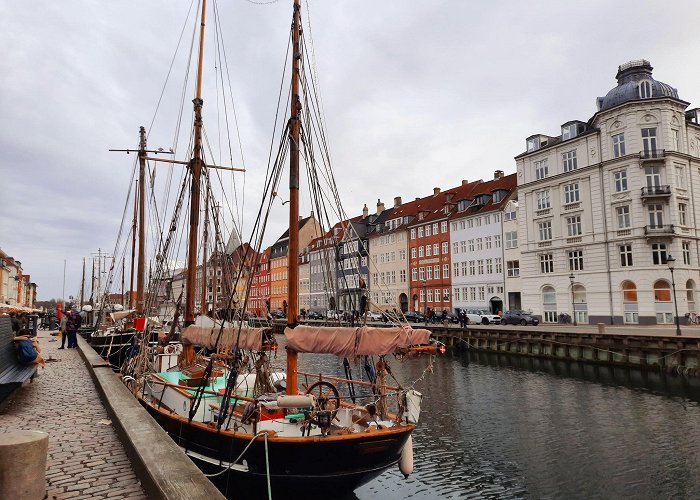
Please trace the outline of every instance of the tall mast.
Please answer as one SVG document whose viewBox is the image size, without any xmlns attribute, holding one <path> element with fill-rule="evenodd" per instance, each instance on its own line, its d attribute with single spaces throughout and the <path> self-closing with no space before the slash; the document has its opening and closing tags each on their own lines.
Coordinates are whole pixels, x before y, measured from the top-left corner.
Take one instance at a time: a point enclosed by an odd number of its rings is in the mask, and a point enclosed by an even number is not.
<svg viewBox="0 0 700 500">
<path fill-rule="evenodd" d="M 202 0 L 202 9 L 200 27 L 200 36 L 196 91 L 196 97 L 193 101 L 194 107 L 194 139 L 193 156 L 189 166 L 191 173 L 190 206 L 190 219 L 187 266 L 186 297 L 184 324 L 188 326 L 194 323 L 195 315 L 195 293 L 197 269 L 197 240 L 199 224 L 201 171 L 203 166 L 202 153 L 202 111 L 203 101 L 201 97 L 204 33 L 206 10 L 206 0 Z"/>
<path fill-rule="evenodd" d="M 145 129 L 142 125 L 139 131 L 140 138 L 139 149 L 139 179 L 138 190 L 139 194 L 138 249 L 137 286 L 136 311 L 137 316 L 142 316 L 144 313 L 145 272 L 145 173 L 146 151 L 146 134 Z"/>
<path fill-rule="evenodd" d="M 125 287 L 125 257 L 123 257 L 122 260 L 121 284 L 121 306 L 124 307 L 125 305 L 124 289 Z"/>
<path fill-rule="evenodd" d="M 205 216 L 203 234 L 203 248 L 202 271 L 201 304 L 201 314 L 207 314 L 207 304 L 206 300 L 207 294 L 207 269 L 208 237 L 209 215 L 208 207 L 209 205 L 209 190 L 205 189 Z"/>
<path fill-rule="evenodd" d="M 290 194 L 288 268 L 288 326 L 292 327 L 296 326 L 299 310 L 298 302 L 299 268 L 298 260 L 299 249 L 299 152 L 301 103 L 299 93 L 299 76 L 301 56 L 300 41 L 301 31 L 300 0 L 294 0 L 294 8 L 292 30 L 292 41 L 293 51 L 291 81 L 291 104 L 289 126 L 290 148 Z M 298 362 L 296 351 L 288 349 L 287 356 L 287 394 L 297 394 L 298 388 L 297 378 Z"/>
<path fill-rule="evenodd" d="M 132 224 L 132 246 L 131 253 L 130 278 L 128 308 L 133 310 L 134 306 L 133 294 L 134 286 L 134 275 L 136 255 L 137 224 L 138 216 L 138 179 L 136 182 L 136 188 L 134 198 L 134 206 Z"/>
<path fill-rule="evenodd" d="M 84 303 L 85 281 L 85 258 L 83 257 L 82 278 L 81 282 L 80 299 L 80 307 L 82 310 L 82 307 Z"/>
</svg>

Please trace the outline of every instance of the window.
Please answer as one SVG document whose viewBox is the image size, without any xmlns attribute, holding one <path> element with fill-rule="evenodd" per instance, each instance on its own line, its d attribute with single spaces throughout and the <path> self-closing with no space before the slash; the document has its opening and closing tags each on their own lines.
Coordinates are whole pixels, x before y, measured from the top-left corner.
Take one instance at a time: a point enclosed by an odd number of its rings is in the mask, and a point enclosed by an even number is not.
<svg viewBox="0 0 700 500">
<path fill-rule="evenodd" d="M 681 243 L 683 244 L 682 245 L 683 263 L 686 265 L 690 265 L 690 242 L 685 241 Z"/>
<path fill-rule="evenodd" d="M 432 289 L 428 289 L 427 292 L 427 302 L 433 302 L 433 291 Z"/>
<path fill-rule="evenodd" d="M 563 168 L 565 172 L 569 172 L 573 170 L 577 169 L 577 162 L 576 151 L 574 150 L 562 154 Z"/>
<path fill-rule="evenodd" d="M 638 88 L 639 92 L 639 97 L 643 99 L 652 97 L 652 89 L 651 82 L 647 80 L 642 80 L 644 81 L 640 81 Z"/>
<path fill-rule="evenodd" d="M 414 248 L 411 248 L 411 258 L 414 259 L 415 259 L 417 255 L 417 251 L 416 247 L 412 247 Z"/>
<path fill-rule="evenodd" d="M 671 146 L 672 150 L 677 151 L 679 151 L 679 130 L 673 129 L 671 131 Z"/>
<path fill-rule="evenodd" d="M 457 242 L 453 242 L 453 254 L 458 254 L 459 252 L 459 243 Z"/>
<path fill-rule="evenodd" d="M 441 246 L 437 243 L 434 243 L 433 246 L 433 255 L 439 255 L 440 247 Z"/>
<path fill-rule="evenodd" d="M 492 237 L 488 236 L 490 237 L 485 237 L 485 248 L 487 249 L 491 249 L 492 247 Z"/>
<path fill-rule="evenodd" d="M 619 245 L 620 262 L 621 267 L 629 267 L 633 266 L 632 245 L 630 244 L 623 245 Z"/>
<path fill-rule="evenodd" d="M 666 280 L 657 280 L 654 284 L 654 294 L 656 310 L 656 315 L 657 323 L 662 324 L 668 324 L 673 323 L 673 315 L 671 309 L 671 286 Z"/>
<path fill-rule="evenodd" d="M 432 229 L 433 235 L 437 235 L 438 233 L 438 223 L 433 223 L 432 225 Z"/>
<path fill-rule="evenodd" d="M 424 247 L 422 246 L 421 245 L 418 249 L 418 256 L 420 257 L 424 257 L 425 253 L 424 252 Z M 428 248 L 430 248 L 429 246 Z"/>
<path fill-rule="evenodd" d="M 638 324 L 638 306 L 637 289 L 635 283 L 628 281 L 622 283 L 623 298 L 624 320 L 625 323 Z"/>
<path fill-rule="evenodd" d="M 553 254 L 544 254 L 540 256 L 540 265 L 541 273 L 545 274 L 546 273 L 553 273 L 554 269 Z"/>
<path fill-rule="evenodd" d="M 679 216 L 679 225 L 684 226 L 688 225 L 687 224 L 687 208 L 685 203 L 680 203 L 678 204 Z"/>
<path fill-rule="evenodd" d="M 569 268 L 570 271 L 579 271 L 584 269 L 583 264 L 583 250 L 577 250 L 568 252 Z"/>
<path fill-rule="evenodd" d="M 505 196 L 505 192 L 502 190 L 497 190 L 493 192 L 492 199 L 493 203 L 497 203 L 501 201 Z"/>
<path fill-rule="evenodd" d="M 542 160 L 533 162 L 535 170 L 535 176 L 537 180 L 542 179 L 548 177 L 548 171 L 547 158 Z"/>
<path fill-rule="evenodd" d="M 430 225 L 426 225 L 425 228 L 425 235 L 426 237 L 431 236 L 431 227 Z"/>
<path fill-rule="evenodd" d="M 507 264 L 507 276 L 510 277 L 519 277 L 519 260 L 514 260 L 516 261 L 508 261 Z"/>
<path fill-rule="evenodd" d="M 430 245 L 426 245 L 425 248 L 425 256 L 431 256 L 432 254 L 432 246 Z"/>
<path fill-rule="evenodd" d="M 435 265 L 434 268 L 434 278 L 436 279 L 440 279 L 440 267 L 439 265 Z"/>
<path fill-rule="evenodd" d="M 425 302 L 425 290 L 420 290 L 420 302 Z"/>
<path fill-rule="evenodd" d="M 582 234 L 581 215 L 576 215 L 578 216 L 566 217 L 568 237 L 578 236 Z"/>
<path fill-rule="evenodd" d="M 659 166 L 653 166 L 651 167 L 646 167 L 645 172 L 647 188 L 658 188 L 661 184 L 661 174 Z"/>
<path fill-rule="evenodd" d="M 433 277 L 433 270 L 431 266 L 427 266 L 426 269 L 426 278 L 427 280 L 431 280 Z"/>
<path fill-rule="evenodd" d="M 421 227 L 418 227 L 418 238 L 423 237 L 424 233 L 424 231 L 423 226 L 419 226 Z"/>
<path fill-rule="evenodd" d="M 484 274 L 484 261 L 481 259 L 477 261 L 477 267 L 478 273 L 479 275 Z"/>
<path fill-rule="evenodd" d="M 445 279 L 449 278 L 449 264 L 443 264 L 442 274 L 442 278 Z"/>
<path fill-rule="evenodd" d="M 415 268 L 414 267 L 411 271 L 412 281 L 417 281 L 417 269 Z"/>
<path fill-rule="evenodd" d="M 580 201 L 579 186 L 578 182 L 568 184 L 564 186 L 565 202 L 567 204 L 578 202 Z"/>
<path fill-rule="evenodd" d="M 642 128 L 641 130 L 644 153 L 645 157 L 656 157 L 656 128 Z"/>
<path fill-rule="evenodd" d="M 549 190 L 544 190 L 536 193 L 537 199 L 537 208 L 538 210 L 550 208 L 549 194 Z"/>
<path fill-rule="evenodd" d="M 613 150 L 613 158 L 617 158 L 625 155 L 625 145 L 624 134 L 617 134 L 612 136 Z"/>
<path fill-rule="evenodd" d="M 442 254 L 447 254 L 449 249 L 449 247 L 448 242 L 442 242 Z"/>
<path fill-rule="evenodd" d="M 453 263 L 453 277 L 459 277 L 459 263 L 455 263 L 457 262 Z"/>
<path fill-rule="evenodd" d="M 682 189 L 686 189 L 685 169 L 683 165 L 675 164 L 676 183 L 676 187 Z"/>
<path fill-rule="evenodd" d="M 479 300 L 485 300 L 485 287 L 483 286 L 479 286 L 478 289 L 479 296 Z"/>
<path fill-rule="evenodd" d="M 470 287 L 470 297 L 471 301 L 475 301 L 476 299 L 476 287 Z"/>
<path fill-rule="evenodd" d="M 407 256 L 406 250 L 403 250 L 403 249 L 399 251 L 399 256 L 401 261 L 405 261 L 406 259 L 406 254 Z"/>
<path fill-rule="evenodd" d="M 551 220 L 546 222 L 542 222 L 538 224 L 539 230 L 539 241 L 545 241 L 552 240 L 552 229 Z"/>
<path fill-rule="evenodd" d="M 472 239 L 473 240 L 468 240 L 468 245 L 470 253 L 471 252 L 473 252 L 475 248 L 474 244 L 474 240 Z"/>
<path fill-rule="evenodd" d="M 495 235 L 494 238 L 494 244 L 495 248 L 501 248 L 501 236 L 499 235 Z"/>
<path fill-rule="evenodd" d="M 475 219 L 476 223 L 476 226 L 479 227 L 483 224 L 482 223 L 481 217 L 479 217 Z"/>
<path fill-rule="evenodd" d="M 627 173 L 626 169 L 625 169 L 614 172 L 615 188 L 615 192 L 623 192 L 628 190 Z"/>
<path fill-rule="evenodd" d="M 577 136 L 577 125 L 575 124 L 570 124 L 568 125 L 562 126 L 562 140 L 566 140 Z"/>
<path fill-rule="evenodd" d="M 460 288 L 456 287 L 455 287 L 453 291 L 453 296 L 456 302 L 462 301 L 461 300 Z"/>
<path fill-rule="evenodd" d="M 413 227 L 410 231 L 410 239 L 415 239 L 416 237 L 416 229 L 414 228 Z"/>
<path fill-rule="evenodd" d="M 421 281 L 425 280 L 425 269 L 424 267 L 420 267 L 419 270 L 419 277 Z"/>
<path fill-rule="evenodd" d="M 663 228 L 663 205 L 659 204 L 651 204 L 648 206 L 649 224 L 649 228 Z"/>
<path fill-rule="evenodd" d="M 474 223 L 473 219 L 471 219 L 467 221 L 467 224 L 468 228 L 473 228 Z"/>
<path fill-rule="evenodd" d="M 402 283 L 406 283 L 407 280 L 406 271 L 407 270 L 404 269 L 400 270 L 400 282 Z"/>
<path fill-rule="evenodd" d="M 493 259 L 486 259 L 486 273 L 489 274 L 493 274 Z"/>
<path fill-rule="evenodd" d="M 476 241 L 476 250 L 483 250 L 483 239 L 481 238 L 477 238 Z"/>
<path fill-rule="evenodd" d="M 543 318 L 544 322 L 553 323 L 557 322 L 556 305 L 556 292 L 554 288 L 550 286 L 545 286 L 542 290 L 542 295 L 543 309 L 544 313 Z"/>
<path fill-rule="evenodd" d="M 510 232 L 506 232 L 505 235 L 505 249 L 508 249 L 517 248 L 518 244 L 518 242 L 517 231 L 512 231 Z"/>
<path fill-rule="evenodd" d="M 476 274 L 475 260 L 470 260 L 469 263 L 469 275 L 472 276 Z M 464 266 L 463 269 L 463 275 L 465 275 L 464 270 Z M 463 265 L 466 264 L 466 262 L 464 262 Z"/>
<path fill-rule="evenodd" d="M 496 258 L 495 261 L 495 272 L 498 274 L 502 274 L 503 270 L 502 265 L 502 258 Z"/>
<path fill-rule="evenodd" d="M 625 229 L 631 227 L 630 210 L 629 204 L 624 206 L 620 206 L 616 208 L 617 217 L 618 229 Z"/>
<path fill-rule="evenodd" d="M 667 262 L 667 248 L 665 243 L 655 243 L 651 245 L 652 247 L 652 260 L 653 264 L 658 265 L 665 265 Z"/>
<path fill-rule="evenodd" d="M 442 221 L 444 222 L 441 222 L 441 233 L 446 233 L 448 229 L 448 224 L 446 221 Z"/>
</svg>

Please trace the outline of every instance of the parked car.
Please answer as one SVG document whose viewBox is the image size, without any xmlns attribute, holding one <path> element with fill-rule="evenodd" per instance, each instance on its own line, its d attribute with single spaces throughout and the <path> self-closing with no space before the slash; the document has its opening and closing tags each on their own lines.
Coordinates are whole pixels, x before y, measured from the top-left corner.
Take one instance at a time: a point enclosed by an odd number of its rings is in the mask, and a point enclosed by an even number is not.
<svg viewBox="0 0 700 500">
<path fill-rule="evenodd" d="M 423 323 L 427 322 L 427 318 L 422 314 L 413 311 L 409 311 L 404 314 L 405 317 L 408 322 L 419 323 Z"/>
<path fill-rule="evenodd" d="M 283 319 L 287 317 L 283 310 L 277 309 L 278 310 L 274 310 L 270 311 L 270 314 L 273 318 L 278 319 Z"/>
<path fill-rule="evenodd" d="M 478 309 L 470 309 L 465 312 L 470 323 L 474 323 L 478 324 L 480 323 L 485 325 L 492 324 L 497 324 L 497 325 L 502 323 L 502 319 L 499 315 L 491 313 L 487 311 Z"/>
<path fill-rule="evenodd" d="M 367 320 L 370 321 L 380 321 L 383 319 L 383 315 L 380 313 L 373 311 L 368 311 L 367 314 Z"/>
<path fill-rule="evenodd" d="M 324 316 L 320 312 L 312 311 L 307 314 L 307 318 L 313 320 L 319 320 L 324 319 Z"/>
<path fill-rule="evenodd" d="M 529 324 L 534 326 L 539 324 L 539 320 L 526 311 L 518 310 L 509 310 L 511 311 L 506 311 L 503 317 L 503 321 L 505 324 L 522 325 L 527 325 Z"/>
<path fill-rule="evenodd" d="M 329 319 L 333 319 L 340 320 L 344 319 L 344 311 L 340 310 L 328 310 L 327 313 L 326 317 Z"/>
<path fill-rule="evenodd" d="M 450 313 L 448 313 L 446 317 L 449 323 L 453 323 L 455 324 L 459 323 L 459 318 L 456 314 Z"/>
</svg>

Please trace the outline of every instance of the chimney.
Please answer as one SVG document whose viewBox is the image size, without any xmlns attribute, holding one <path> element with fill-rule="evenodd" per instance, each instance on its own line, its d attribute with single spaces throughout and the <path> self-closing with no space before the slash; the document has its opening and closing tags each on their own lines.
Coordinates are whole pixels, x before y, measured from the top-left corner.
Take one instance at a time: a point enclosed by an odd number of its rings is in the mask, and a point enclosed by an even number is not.
<svg viewBox="0 0 700 500">
<path fill-rule="evenodd" d="M 384 207 L 384 203 L 382 203 L 380 199 L 379 200 L 378 198 L 376 215 L 380 215 L 384 210 L 385 206 Z"/>
<path fill-rule="evenodd" d="M 433 191 L 434 195 L 435 196 L 439 194 L 441 190 L 440 189 L 439 187 L 435 187 Z"/>
<path fill-rule="evenodd" d="M 364 204 L 363 211 L 362 210 L 363 216 L 363 218 L 367 218 L 368 216 L 368 208 L 366 204 Z"/>
<path fill-rule="evenodd" d="M 401 206 L 402 202 L 402 200 L 400 196 L 394 198 L 394 208 Z"/>
<path fill-rule="evenodd" d="M 499 179 L 504 177 L 504 172 L 501 170 L 495 170 L 494 175 L 494 179 Z"/>
<path fill-rule="evenodd" d="M 468 180 L 467 179 L 463 179 L 461 182 L 462 187 L 463 186 L 468 184 Z"/>
</svg>

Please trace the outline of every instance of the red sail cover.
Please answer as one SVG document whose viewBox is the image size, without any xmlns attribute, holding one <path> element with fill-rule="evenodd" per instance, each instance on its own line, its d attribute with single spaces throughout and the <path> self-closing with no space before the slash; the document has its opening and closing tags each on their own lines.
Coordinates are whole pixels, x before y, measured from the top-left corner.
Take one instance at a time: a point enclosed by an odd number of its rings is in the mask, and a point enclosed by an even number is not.
<svg viewBox="0 0 700 500">
<path fill-rule="evenodd" d="M 409 326 L 390 328 L 366 327 L 329 327 L 300 325 L 293 329 L 285 328 L 285 334 L 288 346 L 298 352 L 334 354 L 341 357 L 350 357 L 360 355 L 381 355 L 393 353 L 398 349 L 428 343 L 430 331 L 423 329 L 413 329 Z"/>
<path fill-rule="evenodd" d="M 204 326 L 190 325 L 183 330 L 182 335 L 183 342 L 187 342 L 211 349 L 215 347 L 216 340 L 222 326 Z M 244 327 L 240 329 L 240 339 L 239 348 L 241 349 L 257 351 L 261 350 L 262 346 L 263 329 Z M 224 327 L 218 345 L 219 348 L 226 348 L 231 349 L 235 346 L 239 331 L 238 327 Z"/>
</svg>

